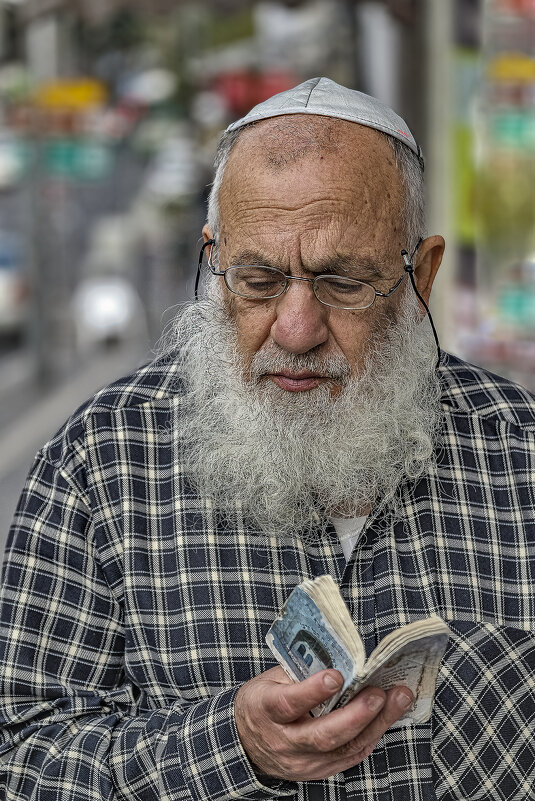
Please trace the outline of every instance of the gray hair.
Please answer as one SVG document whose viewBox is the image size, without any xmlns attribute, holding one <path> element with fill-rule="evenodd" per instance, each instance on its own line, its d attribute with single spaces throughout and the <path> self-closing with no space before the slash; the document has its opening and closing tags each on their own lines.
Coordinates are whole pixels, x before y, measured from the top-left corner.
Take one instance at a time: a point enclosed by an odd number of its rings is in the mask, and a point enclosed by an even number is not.
<svg viewBox="0 0 535 801">
<path fill-rule="evenodd" d="M 415 249 L 419 239 L 425 235 L 425 195 L 422 166 L 415 153 L 400 140 L 387 134 L 383 134 L 388 141 L 393 151 L 396 164 L 400 172 L 405 193 L 405 201 L 403 205 L 401 222 L 404 227 L 407 240 L 407 248 L 410 253 Z M 231 152 L 241 133 L 257 123 L 253 122 L 240 128 L 223 134 L 219 143 L 214 163 L 215 174 L 208 200 L 207 222 L 212 232 L 213 237 L 217 239 L 220 233 L 219 194 L 225 169 Z"/>
</svg>

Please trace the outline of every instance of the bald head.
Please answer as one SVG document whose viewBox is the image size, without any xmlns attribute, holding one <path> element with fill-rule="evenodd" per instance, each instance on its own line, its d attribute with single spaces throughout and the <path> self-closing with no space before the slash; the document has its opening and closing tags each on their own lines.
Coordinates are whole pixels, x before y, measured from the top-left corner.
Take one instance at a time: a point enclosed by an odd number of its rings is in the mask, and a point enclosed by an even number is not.
<svg viewBox="0 0 535 801">
<path fill-rule="evenodd" d="M 344 129 L 352 125 L 336 119 L 315 117 L 308 115 L 293 115 L 286 117 L 278 117 L 266 120 L 245 129 L 240 139 L 240 146 L 248 146 L 249 150 L 257 155 L 265 166 L 270 166 L 275 169 L 290 166 L 306 157 L 340 153 L 344 136 Z"/>
<path fill-rule="evenodd" d="M 402 229 L 407 248 L 415 244 L 424 231 L 423 184 L 421 168 L 415 155 L 400 141 L 373 129 L 339 119 L 317 115 L 293 114 L 268 119 L 225 134 L 222 138 L 216 159 L 216 174 L 209 200 L 208 227 L 217 239 L 220 229 L 220 204 L 223 199 L 224 179 L 227 168 L 232 166 L 238 176 L 259 168 L 270 171 L 275 175 L 283 171 L 298 177 L 299 171 L 323 169 L 328 163 L 353 180 L 356 189 L 365 174 L 383 195 L 382 200 L 390 204 L 396 227 Z"/>
<path fill-rule="evenodd" d="M 252 155 L 258 163 L 274 170 L 297 166 L 305 159 L 312 161 L 327 158 L 338 160 L 341 166 L 366 161 L 370 166 L 378 170 L 387 164 L 396 169 L 394 154 L 386 136 L 376 131 L 354 123 L 326 117 L 294 114 L 265 120 L 245 128 L 233 149 L 233 158 L 241 159 L 243 165 Z"/>
</svg>

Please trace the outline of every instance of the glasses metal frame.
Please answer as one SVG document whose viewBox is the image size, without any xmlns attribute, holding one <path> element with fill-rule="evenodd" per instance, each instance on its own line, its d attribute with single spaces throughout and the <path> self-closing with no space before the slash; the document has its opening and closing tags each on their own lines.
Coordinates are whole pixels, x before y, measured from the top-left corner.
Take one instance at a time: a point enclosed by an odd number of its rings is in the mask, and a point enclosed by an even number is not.
<svg viewBox="0 0 535 801">
<path fill-rule="evenodd" d="M 343 278 L 343 276 L 328 273 L 318 275 L 313 278 L 309 278 L 285 274 L 282 270 L 264 265 L 232 265 L 224 270 L 217 270 L 213 264 L 212 258 L 213 248 L 211 248 L 207 263 L 212 275 L 223 277 L 227 288 L 235 295 L 252 300 L 270 300 L 281 296 L 288 290 L 291 280 L 311 283 L 315 296 L 319 302 L 331 308 L 356 311 L 368 309 L 375 303 L 376 296 L 388 298 L 397 290 L 406 276 L 405 271 L 395 284 L 386 292 L 381 292 L 369 282 L 352 278 L 348 279 L 371 288 L 375 294 L 371 302 L 364 306 L 342 306 L 329 303 L 319 297 L 317 291 L 318 281 L 327 278 Z M 228 281 L 227 276 L 231 270 L 238 268 L 246 268 L 248 267 L 259 267 L 267 269 L 283 277 L 285 282 L 280 291 L 275 294 L 262 297 L 256 297 L 242 294 L 231 287 Z M 203 244 L 203 250 L 210 242 Z"/>
</svg>

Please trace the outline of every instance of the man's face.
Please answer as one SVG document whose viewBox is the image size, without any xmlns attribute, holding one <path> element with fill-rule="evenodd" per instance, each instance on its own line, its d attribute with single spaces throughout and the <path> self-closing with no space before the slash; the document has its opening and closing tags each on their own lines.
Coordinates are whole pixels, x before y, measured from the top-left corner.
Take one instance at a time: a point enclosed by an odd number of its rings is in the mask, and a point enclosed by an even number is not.
<svg viewBox="0 0 535 801">
<path fill-rule="evenodd" d="M 268 121 L 244 133 L 230 156 L 219 197 L 221 232 L 218 244 L 220 269 L 239 264 L 263 264 L 281 269 L 287 274 L 312 278 L 320 273 L 336 273 L 368 281 L 384 293 L 403 275 L 402 249 L 409 247 L 398 222 L 402 197 L 401 180 L 389 145 L 378 132 L 350 123 L 337 124 L 342 132 L 331 146 L 305 148 L 306 152 L 287 163 L 269 156 L 269 149 L 284 148 L 284 139 L 278 144 Z M 347 361 L 352 376 L 358 375 L 371 344 L 380 336 L 387 319 L 395 316 L 403 291 L 399 290 L 389 299 L 377 298 L 374 306 L 362 311 L 333 309 L 318 302 L 309 283 L 293 281 L 282 296 L 267 301 L 247 300 L 224 290 L 236 326 L 238 347 L 246 372 L 256 354 L 266 350 L 298 355 L 312 353 L 320 358 L 341 357 Z M 330 379 L 325 370 L 306 370 L 294 367 L 266 373 L 263 379 L 272 382 L 287 392 L 307 392 Z M 340 390 L 339 382 L 331 380 L 334 395 Z"/>
<path fill-rule="evenodd" d="M 325 530 L 329 514 L 363 515 L 379 500 L 395 512 L 398 487 L 409 471 L 412 481 L 430 465 L 440 412 L 433 340 L 427 325 L 420 325 L 418 301 L 406 281 L 391 298 L 378 298 L 369 310 L 355 311 L 329 308 L 316 299 L 310 283 L 292 280 L 285 294 L 275 299 L 256 301 L 235 296 L 219 277 L 226 314 L 222 314 L 220 293 L 210 291 L 206 299 L 183 310 L 177 330 L 188 347 L 178 350 L 186 394 L 173 428 L 184 452 L 184 468 L 202 495 L 212 498 L 215 508 L 232 511 L 236 509 L 261 532 L 291 538 Z M 268 120 L 242 132 L 230 156 L 219 194 L 220 218 L 216 262 L 222 271 L 232 265 L 262 263 L 299 278 L 334 272 L 368 281 L 384 293 L 403 275 L 402 249 L 410 247 L 399 224 L 402 190 L 391 147 L 377 132 L 347 122 L 310 123 L 285 117 L 283 121 Z M 440 237 L 432 237 L 420 246 L 417 280 L 426 301 L 444 244 Z M 212 238 L 209 226 L 204 227 L 205 239 Z"/>
</svg>

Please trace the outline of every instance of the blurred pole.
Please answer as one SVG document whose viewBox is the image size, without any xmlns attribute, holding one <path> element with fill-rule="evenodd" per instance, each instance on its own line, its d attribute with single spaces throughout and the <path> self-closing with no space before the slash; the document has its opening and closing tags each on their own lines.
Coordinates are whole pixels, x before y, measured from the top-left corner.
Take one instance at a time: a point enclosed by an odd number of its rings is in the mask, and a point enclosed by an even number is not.
<svg viewBox="0 0 535 801">
<path fill-rule="evenodd" d="M 6 56 L 6 15 L 7 11 L 6 7 L 4 3 L 0 1 L 0 63 L 3 63 Z"/>
<path fill-rule="evenodd" d="M 77 59 L 72 37 L 75 13 L 73 8 L 61 0 L 31 0 L 23 4 L 23 14 L 26 25 L 25 31 L 26 47 L 26 62 L 32 76 L 39 82 L 54 80 L 61 76 L 76 74 Z"/>
<path fill-rule="evenodd" d="M 32 312 L 30 330 L 30 345 L 32 350 L 34 379 L 36 385 L 42 389 L 48 389 L 53 385 L 56 374 L 56 361 L 54 348 L 52 300 L 56 277 L 49 246 L 50 209 L 44 198 L 45 181 L 43 159 L 43 137 L 42 122 L 39 112 L 33 107 L 30 131 L 30 169 L 26 184 L 27 230 L 27 239 L 29 270 L 32 281 Z M 26 60 L 33 78 L 37 84 L 59 76 L 58 24 L 55 15 L 29 16 L 26 27 Z"/>
<path fill-rule="evenodd" d="M 49 388 L 52 384 L 55 371 L 53 341 L 51 333 L 50 288 L 53 278 L 50 274 L 45 244 L 46 235 L 44 231 L 42 185 L 42 148 L 38 126 L 34 124 L 32 128 L 30 148 L 31 155 L 30 170 L 26 185 L 27 229 L 27 253 L 32 285 L 32 311 L 29 338 L 33 361 L 34 382 L 42 389 Z"/>
<path fill-rule="evenodd" d="M 339 7 L 339 21 L 340 29 L 345 31 L 345 37 L 339 37 L 342 43 L 342 50 L 345 69 L 347 77 L 347 83 L 353 88 L 360 88 L 360 76 L 359 45 L 358 47 L 359 38 L 357 22 L 356 5 L 355 0 L 344 0 Z"/>
<path fill-rule="evenodd" d="M 455 275 L 455 248 L 452 215 L 452 72 L 454 0 L 428 0 L 424 4 L 425 13 L 426 47 L 425 67 L 427 74 L 426 96 L 427 118 L 427 150 L 424 154 L 426 160 L 427 196 L 427 230 L 429 234 L 442 234 L 446 241 L 446 252 L 434 286 L 431 302 L 433 315 L 443 348 L 449 349 L 454 341 L 454 325 L 452 309 Z"/>
<path fill-rule="evenodd" d="M 378 98 L 394 109 L 400 107 L 400 81 L 401 27 L 398 21 L 394 18 L 385 4 L 376 0 L 367 0 L 356 5 L 356 16 L 359 33 L 359 57 L 360 89 L 366 93 Z"/>
</svg>

